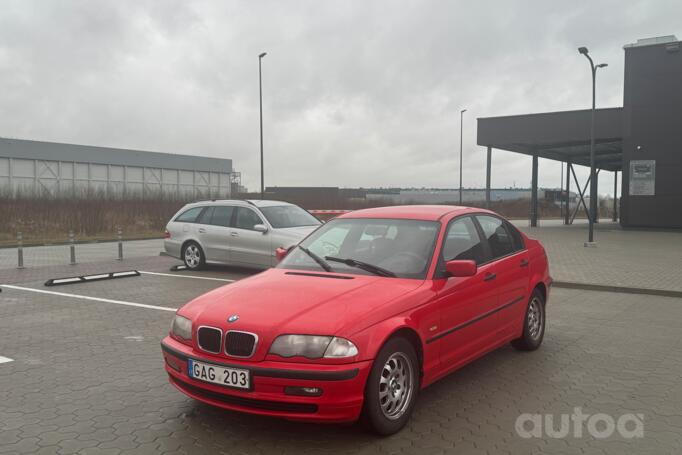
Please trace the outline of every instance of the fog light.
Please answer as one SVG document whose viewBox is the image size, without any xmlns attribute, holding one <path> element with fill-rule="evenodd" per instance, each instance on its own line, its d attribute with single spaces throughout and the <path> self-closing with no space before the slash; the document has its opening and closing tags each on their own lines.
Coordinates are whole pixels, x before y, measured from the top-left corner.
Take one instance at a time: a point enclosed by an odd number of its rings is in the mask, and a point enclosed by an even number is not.
<svg viewBox="0 0 682 455">
<path fill-rule="evenodd" d="M 323 392 L 322 388 L 314 387 L 302 387 L 286 386 L 285 389 L 285 394 L 289 395 L 300 396 L 321 396 Z"/>
</svg>

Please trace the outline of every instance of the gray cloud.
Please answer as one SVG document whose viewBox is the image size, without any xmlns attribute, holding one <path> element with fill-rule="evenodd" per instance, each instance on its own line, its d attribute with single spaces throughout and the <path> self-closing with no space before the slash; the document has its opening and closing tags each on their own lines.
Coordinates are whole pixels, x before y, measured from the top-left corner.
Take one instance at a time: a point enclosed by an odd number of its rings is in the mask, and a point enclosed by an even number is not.
<svg viewBox="0 0 682 455">
<path fill-rule="evenodd" d="M 676 1 L 510 2 L 399 1 L 275 2 L 103 1 L 1 1 L 0 19 L 0 135 L 7 136 L 233 158 L 251 189 L 258 186 L 258 113 L 257 54 L 267 50 L 264 65 L 266 184 L 273 185 L 410 186 L 456 186 L 459 146 L 459 109 L 466 107 L 464 143 L 465 186 L 483 185 L 485 151 L 476 145 L 475 117 L 586 108 L 591 96 L 588 65 L 575 49 L 586 44 L 597 58 L 610 64 L 599 76 L 599 106 L 622 105 L 623 45 L 639 38 L 678 33 L 682 4 Z M 527 186 L 530 179 L 530 158 L 506 152 L 495 152 L 492 183 L 497 186 Z M 541 185 L 559 186 L 559 164 L 542 161 Z M 600 179 L 600 192 L 612 191 L 611 175 Z"/>
</svg>

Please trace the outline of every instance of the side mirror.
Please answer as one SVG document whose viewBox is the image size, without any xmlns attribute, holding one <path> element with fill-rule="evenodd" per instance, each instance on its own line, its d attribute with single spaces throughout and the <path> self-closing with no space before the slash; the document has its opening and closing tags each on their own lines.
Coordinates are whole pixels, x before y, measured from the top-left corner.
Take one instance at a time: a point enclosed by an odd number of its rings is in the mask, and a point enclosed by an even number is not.
<svg viewBox="0 0 682 455">
<path fill-rule="evenodd" d="M 278 247 L 275 251 L 275 255 L 278 262 L 282 261 L 287 255 L 291 249 L 287 249 L 282 247 Z"/>
<path fill-rule="evenodd" d="M 263 224 L 255 224 L 253 228 L 255 231 L 263 233 L 266 233 L 268 230 L 267 226 Z"/>
<path fill-rule="evenodd" d="M 450 276 L 457 277 L 466 277 L 475 275 L 477 272 L 477 263 L 473 260 L 453 260 L 446 263 L 446 270 Z"/>
</svg>

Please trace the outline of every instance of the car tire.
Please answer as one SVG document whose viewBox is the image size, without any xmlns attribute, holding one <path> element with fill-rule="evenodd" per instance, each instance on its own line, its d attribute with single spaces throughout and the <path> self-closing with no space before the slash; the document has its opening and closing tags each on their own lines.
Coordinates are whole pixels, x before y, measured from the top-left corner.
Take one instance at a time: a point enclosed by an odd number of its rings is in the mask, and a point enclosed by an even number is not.
<svg viewBox="0 0 682 455">
<path fill-rule="evenodd" d="M 544 338 L 546 317 L 545 314 L 545 300 L 542 294 L 539 290 L 535 289 L 530 298 L 528 303 L 526 312 L 524 316 L 524 324 L 522 336 L 516 339 L 511 342 L 512 346 L 518 350 L 525 351 L 533 351 L 539 348 Z"/>
<path fill-rule="evenodd" d="M 189 242 L 183 247 L 182 254 L 182 259 L 186 267 L 191 270 L 198 270 L 202 269 L 205 265 L 205 256 L 203 251 L 201 247 L 195 242 Z"/>
<path fill-rule="evenodd" d="M 420 369 L 416 352 L 412 344 L 406 339 L 402 337 L 393 337 L 381 349 L 374 362 L 366 384 L 361 423 L 369 430 L 383 436 L 394 434 L 403 428 L 409 420 L 414 407 L 419 390 L 420 382 Z"/>
</svg>

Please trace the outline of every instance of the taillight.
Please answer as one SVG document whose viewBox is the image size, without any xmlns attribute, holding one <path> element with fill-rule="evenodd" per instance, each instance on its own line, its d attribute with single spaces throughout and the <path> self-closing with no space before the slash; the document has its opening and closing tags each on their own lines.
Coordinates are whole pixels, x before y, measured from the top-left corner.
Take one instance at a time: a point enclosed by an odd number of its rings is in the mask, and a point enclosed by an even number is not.
<svg viewBox="0 0 682 455">
<path fill-rule="evenodd" d="M 170 239 L 171 237 L 171 235 L 169 231 L 167 230 L 165 230 L 164 234 L 164 238 L 166 239 Z"/>
</svg>

